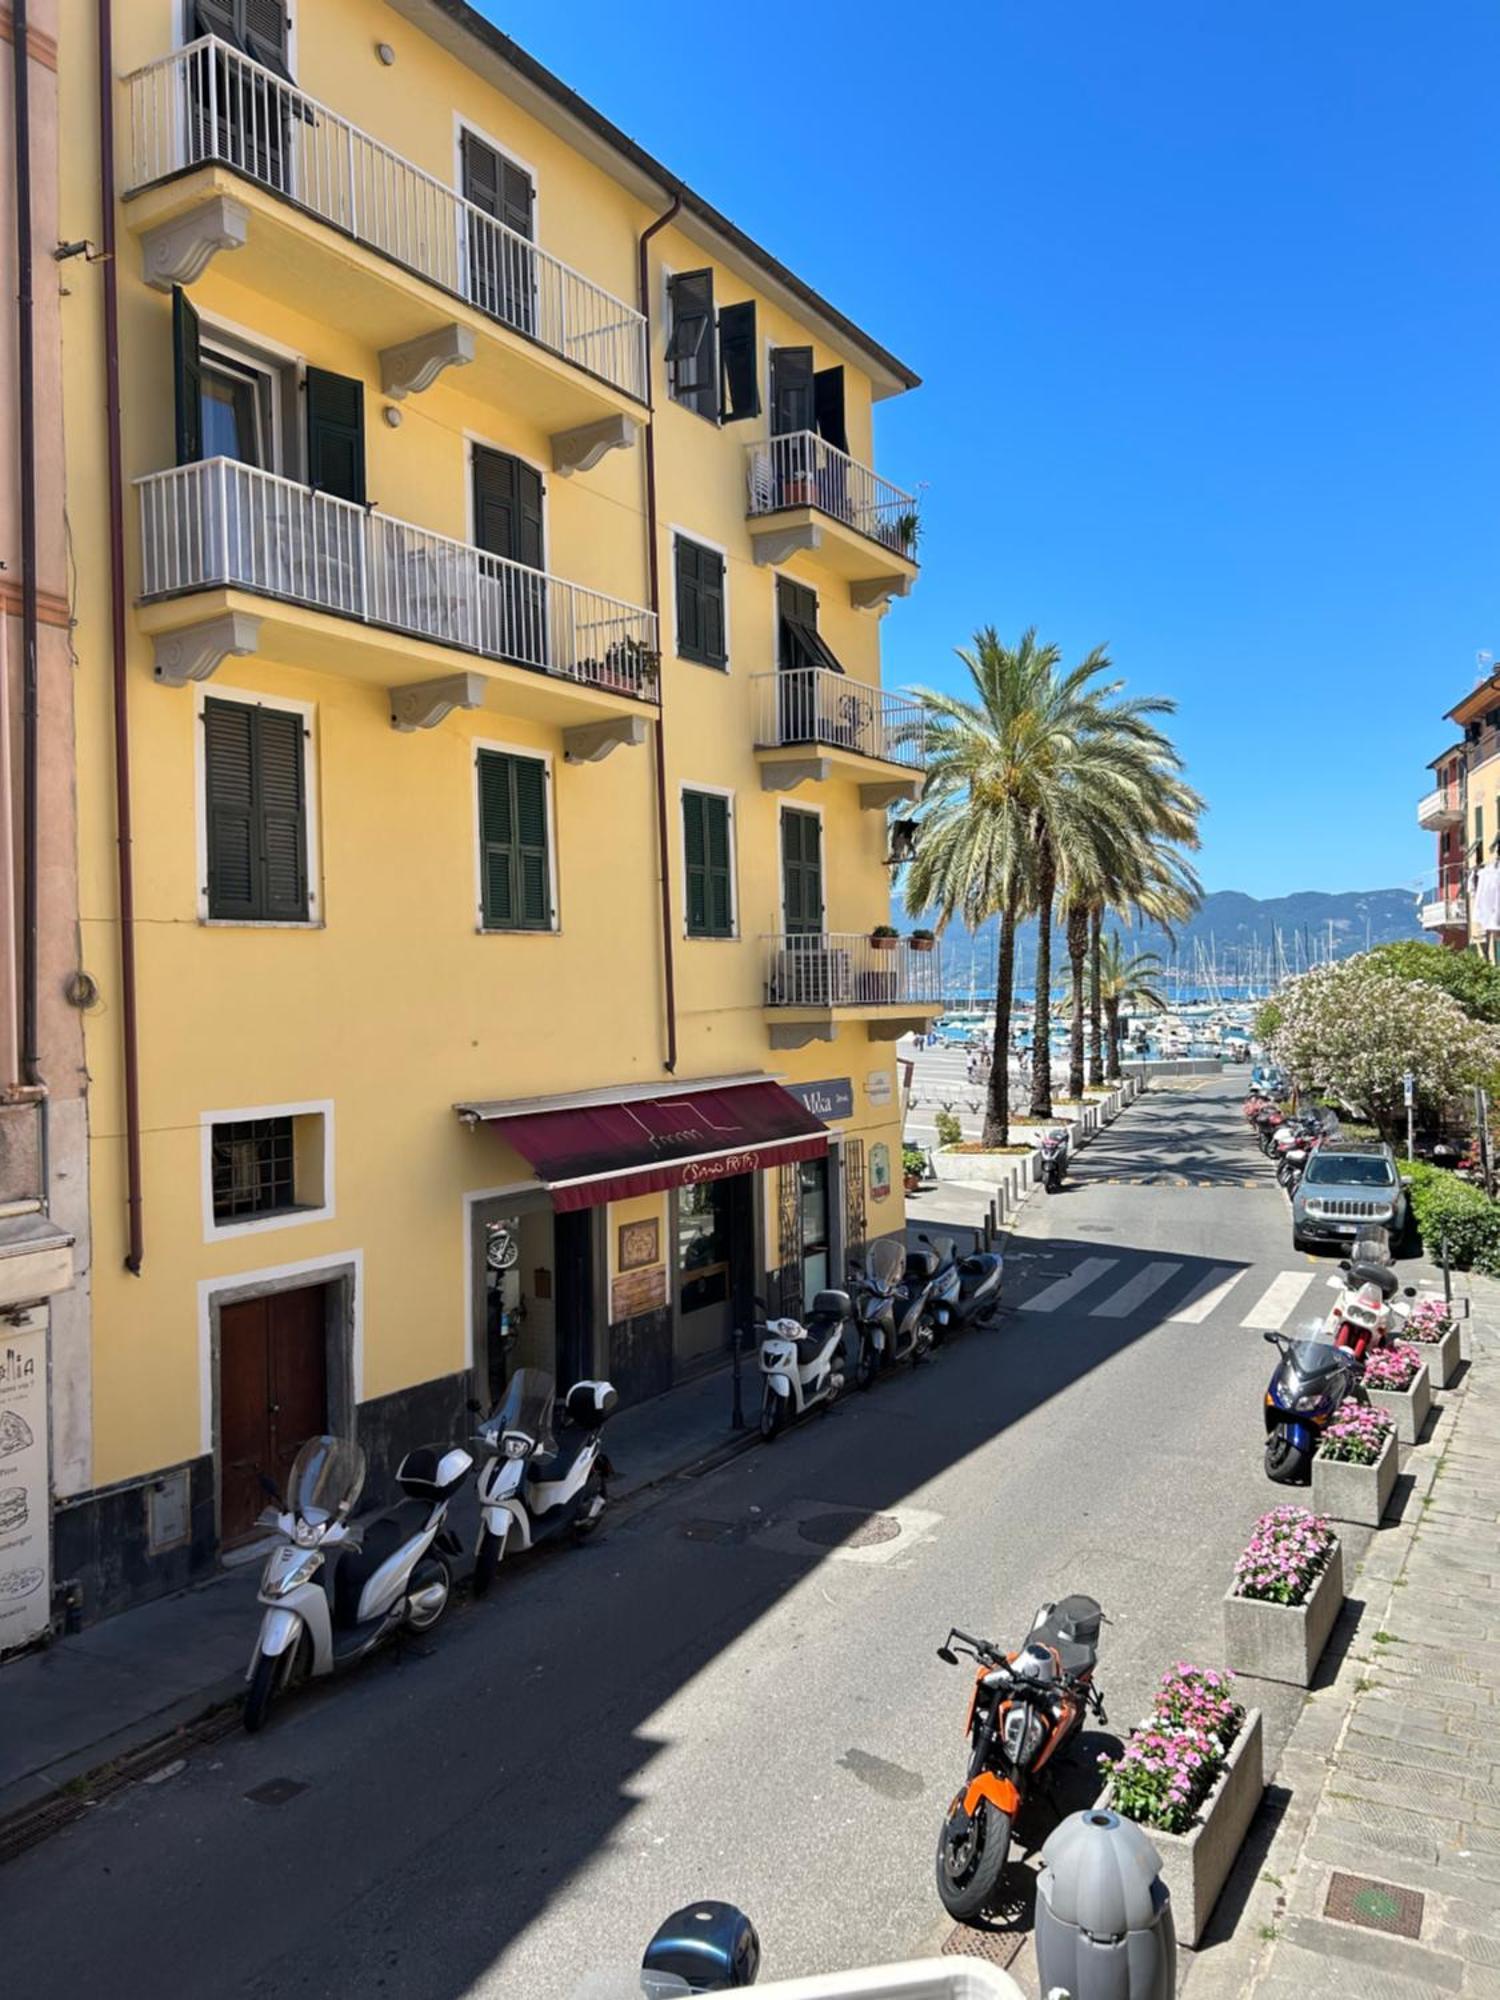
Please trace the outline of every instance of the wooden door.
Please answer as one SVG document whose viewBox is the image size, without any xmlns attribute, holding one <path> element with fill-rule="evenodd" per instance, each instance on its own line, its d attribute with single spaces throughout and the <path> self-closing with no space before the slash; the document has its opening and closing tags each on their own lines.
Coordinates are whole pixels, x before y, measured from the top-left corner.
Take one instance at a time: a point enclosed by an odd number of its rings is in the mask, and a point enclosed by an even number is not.
<svg viewBox="0 0 1500 2000">
<path fill-rule="evenodd" d="M 259 1481 L 263 1472 L 283 1494 L 291 1465 L 304 1440 L 327 1429 L 327 1286 L 312 1286 L 229 1304 L 220 1313 L 219 1357 L 221 1500 L 221 1538 L 226 1547 L 249 1536 L 267 1500 Z"/>
</svg>

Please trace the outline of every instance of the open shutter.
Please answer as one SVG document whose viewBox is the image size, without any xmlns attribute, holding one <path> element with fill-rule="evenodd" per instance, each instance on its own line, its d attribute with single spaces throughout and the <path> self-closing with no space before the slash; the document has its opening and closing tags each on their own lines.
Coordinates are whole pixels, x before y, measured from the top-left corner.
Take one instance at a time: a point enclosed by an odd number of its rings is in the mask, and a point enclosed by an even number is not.
<svg viewBox="0 0 1500 2000">
<path fill-rule="evenodd" d="M 686 889 L 686 926 L 689 936 L 701 936 L 708 930 L 709 906 L 706 875 L 707 845 L 704 810 L 710 802 L 704 794 L 688 791 L 683 793 L 683 822 Z"/>
<path fill-rule="evenodd" d="M 516 920 L 512 879 L 514 836 L 510 759 L 493 753 L 478 752 L 478 772 L 481 855 L 481 900 L 483 923 L 488 927 L 512 927 Z"/>
<path fill-rule="evenodd" d="M 315 368 L 307 368 L 305 381 L 308 452 L 308 484 L 314 489 L 362 506 L 366 501 L 363 392 L 362 382 Z"/>
<path fill-rule="evenodd" d="M 178 465 L 196 463 L 203 458 L 203 434 L 199 318 L 182 288 L 173 286 L 173 344 L 176 454 Z"/>
<path fill-rule="evenodd" d="M 288 51 L 289 18 L 281 0 L 238 0 L 237 10 L 240 15 L 241 44 L 248 55 L 287 82 L 292 82 L 287 60 Z"/>
<path fill-rule="evenodd" d="M 718 338 L 721 374 L 721 398 L 720 421 L 726 424 L 760 416 L 760 403 L 755 302 L 748 301 L 723 307 L 718 316 Z"/>
<path fill-rule="evenodd" d="M 815 429 L 815 417 L 813 351 L 811 347 L 778 347 L 773 349 L 771 363 L 771 433 L 781 435 Z"/>
<path fill-rule="evenodd" d="M 728 817 L 730 804 L 723 796 L 703 795 L 707 901 L 706 927 L 713 936 L 726 937 L 732 934 L 732 890 Z"/>
<path fill-rule="evenodd" d="M 520 461 L 516 461 L 515 486 L 517 498 L 517 537 L 513 558 L 530 568 L 541 570 L 544 566 L 543 505 L 544 491 L 542 477 L 538 470 Z"/>
<path fill-rule="evenodd" d="M 262 892 L 260 914 L 270 920 L 305 921 L 308 913 L 304 782 L 303 725 L 300 715 L 284 710 L 264 708 L 254 710 Z"/>
<path fill-rule="evenodd" d="M 193 32 L 195 37 L 212 34 L 237 48 L 243 48 L 240 14 L 234 0 L 195 0 L 193 11 Z"/>
<path fill-rule="evenodd" d="M 524 928 L 546 928 L 551 921 L 545 764 L 534 759 L 513 759 L 519 923 Z"/>
<path fill-rule="evenodd" d="M 846 454 L 848 450 L 845 404 L 845 371 L 841 365 L 815 372 L 813 383 L 815 422 L 818 433 L 827 443 Z"/>
<path fill-rule="evenodd" d="M 669 283 L 672 322 L 667 348 L 672 398 L 710 419 L 718 414 L 718 389 L 715 347 L 712 271 L 705 270 L 672 276 Z"/>
<path fill-rule="evenodd" d="M 250 919 L 259 914 L 256 892 L 258 838 L 255 824 L 253 728 L 256 711 L 246 704 L 206 699 L 202 717 L 205 742 L 205 793 L 208 873 L 207 894 L 209 918 Z"/>
</svg>

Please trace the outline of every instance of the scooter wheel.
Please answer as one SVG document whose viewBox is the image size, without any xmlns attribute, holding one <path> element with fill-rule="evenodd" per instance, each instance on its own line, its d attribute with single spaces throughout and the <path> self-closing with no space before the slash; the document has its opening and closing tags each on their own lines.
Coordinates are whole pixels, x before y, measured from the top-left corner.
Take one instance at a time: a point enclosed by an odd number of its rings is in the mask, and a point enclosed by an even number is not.
<svg viewBox="0 0 1500 2000">
<path fill-rule="evenodd" d="M 443 1616 L 451 1599 L 451 1573 L 442 1556 L 430 1555 L 418 1562 L 412 1574 L 407 1594 L 408 1606 L 406 1622 L 410 1630 L 424 1633 L 434 1628 Z M 418 1599 L 430 1600 L 419 1604 Z"/>
<path fill-rule="evenodd" d="M 475 1598 L 484 1597 L 493 1582 L 500 1562 L 501 1538 L 482 1526 L 472 1579 L 472 1590 Z"/>
<path fill-rule="evenodd" d="M 872 1343 L 866 1342 L 861 1345 L 855 1368 L 855 1383 L 861 1390 L 868 1391 L 874 1384 L 879 1369 L 879 1357 Z"/>
<path fill-rule="evenodd" d="M 242 1720 L 246 1733 L 258 1733 L 266 1721 L 279 1681 L 283 1660 L 281 1656 L 261 1653 L 257 1658 L 245 1700 Z"/>
<path fill-rule="evenodd" d="M 580 1497 L 577 1516 L 572 1527 L 573 1540 L 581 1545 L 599 1525 L 603 1512 L 602 1502 L 604 1497 L 604 1478 L 596 1465 L 591 1472 Z"/>
<path fill-rule="evenodd" d="M 1265 1452 L 1265 1472 L 1273 1482 L 1287 1484 L 1304 1484 L 1310 1475 L 1310 1454 L 1279 1433 L 1273 1433 L 1267 1440 Z"/>
<path fill-rule="evenodd" d="M 784 1426 L 785 1416 L 784 1398 L 768 1392 L 763 1402 L 760 1424 L 761 1437 L 767 1442 L 773 1441 Z"/>
<path fill-rule="evenodd" d="M 961 1922 L 971 1922 L 992 1905 L 1008 1855 L 1011 1838 L 1011 1817 L 985 1798 L 972 1818 L 962 1811 L 961 1799 L 955 1800 L 940 1834 L 936 1857 L 936 1881 L 939 1897 L 950 1916 Z"/>
</svg>

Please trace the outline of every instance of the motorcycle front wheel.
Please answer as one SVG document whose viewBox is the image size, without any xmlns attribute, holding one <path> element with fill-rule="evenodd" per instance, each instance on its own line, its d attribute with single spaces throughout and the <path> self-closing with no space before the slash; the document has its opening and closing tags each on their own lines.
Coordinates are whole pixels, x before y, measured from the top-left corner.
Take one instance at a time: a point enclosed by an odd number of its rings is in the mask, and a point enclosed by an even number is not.
<svg viewBox="0 0 1500 2000">
<path fill-rule="evenodd" d="M 762 1438 L 768 1442 L 774 1440 L 782 1428 L 785 1420 L 785 1399 L 768 1389 L 764 1398 L 760 1424 Z"/>
<path fill-rule="evenodd" d="M 247 1733 L 257 1733 L 264 1726 L 279 1682 L 283 1661 L 282 1656 L 260 1653 L 257 1658 L 245 1699 L 242 1721 Z"/>
<path fill-rule="evenodd" d="M 860 1345 L 855 1368 L 855 1384 L 862 1390 L 869 1390 L 873 1385 L 879 1370 L 879 1356 L 872 1340 L 862 1340 Z"/>
<path fill-rule="evenodd" d="M 412 1574 L 408 1592 L 407 1626 L 411 1630 L 424 1633 L 434 1628 L 442 1618 L 451 1600 L 451 1575 L 446 1562 L 441 1556 L 430 1555 L 418 1562 Z M 429 1601 L 420 1604 L 416 1601 L 420 1595 Z"/>
<path fill-rule="evenodd" d="M 501 1539 L 486 1527 L 482 1527 L 476 1557 L 472 1580 L 472 1591 L 475 1598 L 484 1597 L 492 1584 L 499 1565 L 502 1543 Z"/>
<path fill-rule="evenodd" d="M 959 1922 L 971 1922 L 992 1905 L 1007 1858 L 1011 1839 L 1011 1817 L 988 1800 L 981 1800 L 973 1818 L 963 1812 L 961 1798 L 955 1800 L 940 1834 L 936 1857 L 936 1881 L 939 1897 L 948 1913 Z"/>
<path fill-rule="evenodd" d="M 599 1524 L 603 1513 L 602 1503 L 597 1508 L 595 1502 L 603 1503 L 604 1495 L 604 1478 L 597 1465 L 591 1471 L 580 1498 L 578 1512 L 571 1532 L 575 1543 L 583 1543 Z"/>
<path fill-rule="evenodd" d="M 1277 1483 L 1292 1484 L 1305 1483 L 1310 1475 L 1311 1455 L 1279 1432 L 1273 1432 L 1267 1439 L 1265 1454 L 1265 1470 L 1268 1478 Z"/>
</svg>

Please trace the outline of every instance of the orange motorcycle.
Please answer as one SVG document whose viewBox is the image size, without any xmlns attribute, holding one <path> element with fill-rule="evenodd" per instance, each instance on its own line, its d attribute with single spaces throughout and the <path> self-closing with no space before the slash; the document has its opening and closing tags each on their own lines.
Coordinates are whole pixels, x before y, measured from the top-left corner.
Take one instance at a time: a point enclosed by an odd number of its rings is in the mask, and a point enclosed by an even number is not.
<svg viewBox="0 0 1500 2000">
<path fill-rule="evenodd" d="M 1103 1616 L 1100 1606 L 1088 1596 L 1072 1595 L 1041 1607 L 1021 1649 L 1010 1653 L 954 1627 L 937 1656 L 955 1666 L 961 1652 L 978 1662 L 966 1726 L 971 1743 L 967 1781 L 949 1806 L 936 1849 L 936 1882 L 943 1905 L 954 1918 L 967 1923 L 990 1907 L 1008 1856 L 1013 1826 L 1032 1779 L 1051 1763 L 1081 1727 L 1087 1712 L 1108 1719 L 1092 1680 Z"/>
</svg>

